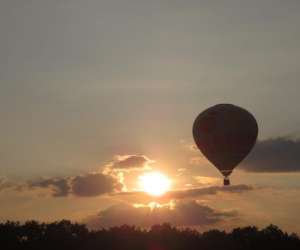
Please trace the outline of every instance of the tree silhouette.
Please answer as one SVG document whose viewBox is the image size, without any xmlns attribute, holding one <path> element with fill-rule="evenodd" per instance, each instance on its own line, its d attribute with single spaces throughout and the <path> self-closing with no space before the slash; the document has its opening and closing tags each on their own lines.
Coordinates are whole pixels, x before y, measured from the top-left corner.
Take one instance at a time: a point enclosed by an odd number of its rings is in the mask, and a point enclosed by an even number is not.
<svg viewBox="0 0 300 250">
<path fill-rule="evenodd" d="M 295 233 L 289 234 L 284 232 L 274 225 L 271 225 L 261 230 L 252 226 L 234 229 L 230 232 L 215 230 L 211 230 L 203 233 L 190 229 L 180 229 L 173 227 L 169 224 L 155 225 L 148 230 L 138 228 L 134 226 L 125 225 L 108 229 L 89 231 L 86 226 L 82 224 L 72 223 L 66 220 L 50 223 L 40 223 L 36 221 L 28 221 L 23 224 L 16 222 L 8 221 L 4 223 L 0 223 L 0 249 L 9 250 L 51 250 L 55 249 L 60 250 L 68 249 L 81 250 L 94 250 L 98 249 L 109 250 L 187 250 L 213 250 L 217 249 L 228 250 L 300 250 L 300 240 Z"/>
</svg>

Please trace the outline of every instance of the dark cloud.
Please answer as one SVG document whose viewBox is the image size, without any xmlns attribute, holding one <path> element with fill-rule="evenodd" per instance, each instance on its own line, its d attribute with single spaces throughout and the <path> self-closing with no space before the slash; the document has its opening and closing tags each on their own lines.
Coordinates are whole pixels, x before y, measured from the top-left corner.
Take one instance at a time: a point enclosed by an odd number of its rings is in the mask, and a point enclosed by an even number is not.
<svg viewBox="0 0 300 250">
<path fill-rule="evenodd" d="M 89 174 L 82 176 L 76 176 L 71 182 L 72 189 L 72 193 L 77 196 L 97 196 L 103 194 L 112 192 L 116 189 L 120 189 L 120 185 L 115 178 L 111 177 L 112 176 L 101 174 L 102 173 L 97 173 L 95 174 Z"/>
<path fill-rule="evenodd" d="M 241 193 L 247 191 L 253 190 L 253 187 L 246 185 L 233 185 L 229 186 L 214 186 L 203 188 L 198 188 L 182 190 L 172 191 L 169 192 L 165 195 L 169 198 L 175 199 L 179 199 L 192 198 L 207 195 L 214 195 L 218 193 L 218 192 L 235 193 Z"/>
<path fill-rule="evenodd" d="M 256 145 L 253 151 L 245 161 L 241 164 L 240 168 L 246 171 L 253 172 L 296 172 L 300 171 L 300 140 L 294 140 L 287 138 L 281 137 L 283 138 L 278 138 L 259 141 Z"/>
<path fill-rule="evenodd" d="M 195 201 L 179 201 L 181 202 L 167 204 L 154 207 L 143 205 L 137 207 L 126 204 L 115 205 L 105 210 L 103 210 L 96 216 L 91 217 L 86 221 L 89 227 L 94 228 L 110 227 L 125 224 L 134 225 L 144 227 L 149 227 L 155 224 L 160 224 L 167 222 L 175 226 L 205 226 L 215 224 L 229 218 L 233 218 L 237 216 L 237 212 L 224 212 L 215 210 L 212 208 Z"/>
<path fill-rule="evenodd" d="M 42 179 L 37 181 L 33 181 L 28 183 L 29 188 L 49 188 L 51 192 L 51 196 L 52 195 L 55 197 L 63 197 L 68 195 L 69 194 L 71 189 L 69 184 L 69 180 L 64 178 L 51 178 L 47 179 Z"/>
<path fill-rule="evenodd" d="M 71 177 L 53 178 L 45 178 L 38 180 L 30 181 L 25 184 L 15 185 L 15 191 L 22 192 L 31 189 L 41 188 L 49 190 L 51 195 L 54 197 L 65 197 L 69 195 L 73 195 L 83 197 L 89 197 L 112 193 L 116 191 L 121 191 L 124 185 L 120 177 L 116 171 L 123 170 L 143 170 L 150 167 L 148 165 L 155 162 L 143 155 L 118 155 L 115 160 L 108 164 L 102 173 L 98 172 L 94 173 L 88 173 L 84 175 L 80 175 Z M 4 179 L 0 179 L 0 192 L 4 187 Z"/>
<path fill-rule="evenodd" d="M 146 167 L 151 163 L 153 163 L 153 161 L 143 155 L 127 155 L 123 156 L 117 156 L 115 161 L 110 164 L 109 166 L 113 169 L 142 169 Z"/>
<path fill-rule="evenodd" d="M 86 197 L 93 196 L 97 196 L 115 191 L 115 190 L 119 190 L 123 187 L 116 179 L 108 175 L 105 175 L 101 173 L 89 173 L 89 174 L 72 177 L 62 178 L 52 178 L 44 179 L 28 183 L 28 187 L 31 189 L 38 188 L 45 188 L 50 189 L 52 196 L 57 197 L 63 197 L 67 196 L 71 194 L 77 196 Z"/>
</svg>

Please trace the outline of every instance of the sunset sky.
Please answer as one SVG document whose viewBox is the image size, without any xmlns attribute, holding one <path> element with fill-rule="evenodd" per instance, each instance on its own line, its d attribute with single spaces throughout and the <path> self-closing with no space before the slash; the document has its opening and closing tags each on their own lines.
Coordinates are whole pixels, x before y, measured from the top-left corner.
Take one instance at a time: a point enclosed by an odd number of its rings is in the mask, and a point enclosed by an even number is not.
<svg viewBox="0 0 300 250">
<path fill-rule="evenodd" d="M 300 1 L 296 0 L 184 0 L 68 0 L 58 1 L 36 0 L 2 0 L 0 6 L 0 220 L 29 220 L 53 221 L 65 218 L 86 223 L 92 228 L 108 227 L 125 223 L 146 227 L 155 223 L 170 222 L 174 225 L 195 227 L 200 230 L 215 228 L 229 229 L 250 224 L 261 227 L 273 223 L 285 230 L 300 233 L 300 128 L 300 31 Z M 224 189 L 222 175 L 201 154 L 195 146 L 192 135 L 192 125 L 197 115 L 206 108 L 219 103 L 231 103 L 246 108 L 256 117 L 259 127 L 258 142 L 248 158 L 239 165 L 231 176 L 231 187 Z M 147 193 L 147 185 L 158 179 L 162 181 L 156 193 Z"/>
</svg>

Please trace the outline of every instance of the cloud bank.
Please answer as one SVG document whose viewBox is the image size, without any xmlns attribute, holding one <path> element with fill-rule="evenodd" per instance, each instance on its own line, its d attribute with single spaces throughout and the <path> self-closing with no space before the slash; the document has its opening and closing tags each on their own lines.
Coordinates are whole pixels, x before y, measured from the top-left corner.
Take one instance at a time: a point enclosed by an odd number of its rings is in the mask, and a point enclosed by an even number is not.
<svg viewBox="0 0 300 250">
<path fill-rule="evenodd" d="M 93 216 L 87 219 L 86 222 L 89 227 L 94 229 L 99 228 L 116 226 L 125 224 L 143 227 L 149 227 L 155 224 L 161 224 L 165 222 L 170 223 L 175 226 L 205 226 L 214 224 L 223 221 L 223 220 L 237 217 L 237 212 L 233 211 L 226 212 L 222 211 L 217 211 L 212 208 L 195 201 L 180 201 L 175 204 L 171 203 L 166 205 L 153 207 L 145 206 L 134 207 L 134 206 L 126 204 L 120 204 L 112 206 L 105 210 L 102 210 L 97 216 Z"/>
<path fill-rule="evenodd" d="M 29 182 L 27 186 L 30 189 L 34 189 L 39 188 L 48 189 L 53 197 L 65 197 L 69 195 L 72 195 L 80 197 L 88 197 L 97 196 L 121 190 L 122 185 L 117 179 L 111 176 L 100 173 L 90 173 L 85 175 L 79 175 L 74 177 L 58 178 L 53 178 L 43 179 L 36 181 Z"/>
<path fill-rule="evenodd" d="M 116 190 L 120 190 L 121 188 L 121 184 L 117 182 L 117 180 L 110 176 L 99 173 L 97 174 L 89 174 L 82 176 L 77 176 L 71 181 L 72 193 L 77 196 L 96 196 L 112 192 Z"/>
<path fill-rule="evenodd" d="M 200 197 L 210 195 L 216 195 L 219 193 L 241 193 L 249 191 L 254 190 L 254 188 L 250 186 L 246 185 L 232 185 L 227 187 L 221 186 L 214 186 L 203 188 L 198 188 L 186 189 L 170 191 L 163 195 L 159 197 L 155 197 L 155 200 L 160 202 L 172 200 L 179 200 L 199 198 Z M 154 199 L 152 196 L 144 192 L 122 192 L 113 194 L 114 195 L 127 198 L 131 198 L 132 200 L 145 201 L 150 201 Z"/>
<path fill-rule="evenodd" d="M 262 141 L 258 141 L 256 145 L 253 150 L 247 158 L 241 165 L 240 168 L 246 171 L 251 172 L 279 173 L 282 172 L 300 172 L 300 140 L 294 140 L 289 138 L 281 137 L 279 138 L 270 139 Z"/>
<path fill-rule="evenodd" d="M 43 179 L 36 181 L 32 181 L 28 183 L 28 187 L 29 189 L 42 188 L 49 189 L 50 193 L 53 197 L 63 197 L 68 196 L 71 192 L 71 188 L 69 179 L 65 178 L 50 178 L 48 179 Z"/>
<path fill-rule="evenodd" d="M 30 190 L 36 190 L 40 189 L 48 191 L 51 196 L 56 197 L 65 197 L 72 195 L 79 197 L 91 197 L 123 191 L 125 187 L 124 180 L 124 176 L 123 172 L 138 171 L 151 169 L 150 163 L 151 164 L 155 162 L 144 155 L 117 155 L 113 161 L 104 166 L 104 170 L 101 172 L 94 172 L 81 175 L 66 177 L 59 177 L 43 178 L 36 180 L 32 180 L 25 183 L 20 183 L 20 184 L 8 182 L 5 178 L 0 177 L 0 191 L 1 191 L 7 188 L 11 188 L 18 192 L 22 192 Z"/>
</svg>

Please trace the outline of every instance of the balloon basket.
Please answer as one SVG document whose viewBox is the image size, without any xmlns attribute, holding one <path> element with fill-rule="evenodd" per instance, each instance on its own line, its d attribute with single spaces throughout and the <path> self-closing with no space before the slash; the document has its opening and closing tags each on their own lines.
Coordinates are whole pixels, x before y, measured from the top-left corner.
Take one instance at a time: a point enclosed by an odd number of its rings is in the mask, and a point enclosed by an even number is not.
<svg viewBox="0 0 300 250">
<path fill-rule="evenodd" d="M 225 177 L 224 180 L 224 186 L 229 186 L 230 185 L 230 181 L 228 177 Z"/>
</svg>

